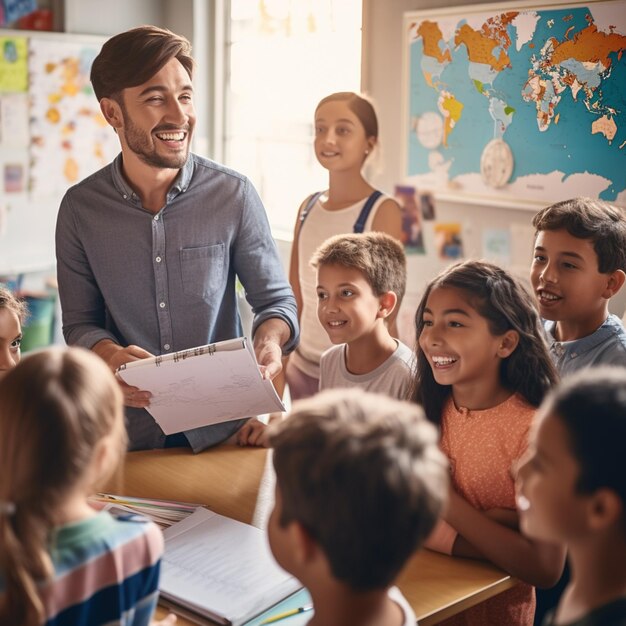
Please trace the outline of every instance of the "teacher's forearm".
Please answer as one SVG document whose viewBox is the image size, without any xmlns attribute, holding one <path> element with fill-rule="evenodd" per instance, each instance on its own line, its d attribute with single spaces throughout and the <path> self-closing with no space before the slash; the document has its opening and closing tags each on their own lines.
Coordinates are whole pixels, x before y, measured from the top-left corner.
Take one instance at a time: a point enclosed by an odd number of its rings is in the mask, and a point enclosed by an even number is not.
<svg viewBox="0 0 626 626">
<path fill-rule="evenodd" d="M 292 331 L 290 326 L 283 320 L 279 318 L 270 318 L 261 323 L 256 330 L 253 338 L 255 347 L 267 343 L 275 343 L 281 347 L 285 345 L 290 340 Z"/>
</svg>

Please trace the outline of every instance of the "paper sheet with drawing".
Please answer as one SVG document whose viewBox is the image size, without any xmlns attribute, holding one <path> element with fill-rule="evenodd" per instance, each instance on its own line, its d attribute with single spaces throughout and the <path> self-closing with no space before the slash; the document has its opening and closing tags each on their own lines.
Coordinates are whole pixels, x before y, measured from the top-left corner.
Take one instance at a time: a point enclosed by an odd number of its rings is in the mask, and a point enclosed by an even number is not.
<svg viewBox="0 0 626 626">
<path fill-rule="evenodd" d="M 162 563 L 160 586 L 161 598 L 221 623 L 240 625 L 301 588 L 301 584 L 278 566 L 271 555 L 264 531 L 254 527 L 217 514 L 201 507 L 186 519 L 164 530 L 165 552 Z"/>
<path fill-rule="evenodd" d="M 253 350 L 246 338 L 237 338 L 191 349 L 127 363 L 119 368 L 117 373 L 126 383 L 151 392 L 152 398 L 148 410 L 167 435 L 211 424 L 277 411 L 285 411 L 284 407 L 271 382 L 262 378 Z"/>
</svg>

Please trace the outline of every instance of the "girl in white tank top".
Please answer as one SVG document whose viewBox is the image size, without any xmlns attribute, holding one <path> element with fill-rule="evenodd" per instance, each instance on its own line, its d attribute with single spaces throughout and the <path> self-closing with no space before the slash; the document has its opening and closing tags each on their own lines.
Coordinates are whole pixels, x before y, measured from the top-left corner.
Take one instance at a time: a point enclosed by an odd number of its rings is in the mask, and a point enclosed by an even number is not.
<svg viewBox="0 0 626 626">
<path fill-rule="evenodd" d="M 332 345 L 317 318 L 316 274 L 309 264 L 312 254 L 328 237 L 338 234 L 373 230 L 385 232 L 401 240 L 401 209 L 394 199 L 381 194 L 374 199 L 366 219 L 362 215 L 362 211 L 375 190 L 361 174 L 364 163 L 377 144 L 378 136 L 377 118 L 372 105 L 368 100 L 352 92 L 339 92 L 322 99 L 315 110 L 315 153 L 319 162 L 329 173 L 329 188 L 323 193 L 307 197 L 300 207 L 295 228 L 291 256 L 289 278 L 297 300 L 301 327 L 300 345 L 290 356 L 285 370 L 292 400 L 313 395 L 318 389 L 320 355 Z"/>
</svg>

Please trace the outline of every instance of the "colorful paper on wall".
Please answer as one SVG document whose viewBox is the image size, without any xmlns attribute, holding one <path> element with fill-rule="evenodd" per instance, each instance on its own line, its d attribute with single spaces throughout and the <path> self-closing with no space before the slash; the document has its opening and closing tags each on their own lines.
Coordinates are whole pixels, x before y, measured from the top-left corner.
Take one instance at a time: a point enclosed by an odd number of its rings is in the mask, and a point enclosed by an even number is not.
<svg viewBox="0 0 626 626">
<path fill-rule="evenodd" d="M 37 9 L 37 0 L 2 0 L 3 6 L 4 4 L 5 18 L 7 23 L 13 22 L 30 13 Z"/>
<path fill-rule="evenodd" d="M 26 92 L 28 88 L 28 70 L 27 66 L 28 52 L 27 39 L 20 37 L 0 37 L 0 92 Z"/>
<path fill-rule="evenodd" d="M 415 188 L 411 186 L 396 185 L 394 189 L 394 196 L 400 205 L 402 210 L 402 231 L 403 243 L 407 254 L 425 254 L 425 251 L 423 238 L 422 215 L 418 196 Z"/>
<path fill-rule="evenodd" d="M 434 227 L 436 247 L 440 259 L 445 260 L 457 260 L 463 257 L 463 250 L 462 231 L 460 223 L 436 223 Z"/>
<path fill-rule="evenodd" d="M 498 229 L 485 229 L 483 232 L 483 257 L 488 260 L 503 267 L 509 267 L 511 260 L 511 235 L 510 230 Z"/>
</svg>

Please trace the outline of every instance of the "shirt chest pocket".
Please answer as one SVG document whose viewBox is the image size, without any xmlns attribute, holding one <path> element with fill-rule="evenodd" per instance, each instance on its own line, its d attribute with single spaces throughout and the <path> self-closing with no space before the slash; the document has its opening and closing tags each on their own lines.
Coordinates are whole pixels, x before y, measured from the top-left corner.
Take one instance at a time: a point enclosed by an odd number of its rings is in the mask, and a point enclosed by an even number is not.
<svg viewBox="0 0 626 626">
<path fill-rule="evenodd" d="M 183 292 L 187 295 L 198 296 L 206 299 L 212 296 L 222 288 L 225 279 L 224 264 L 225 247 L 223 243 L 213 245 L 190 248 L 181 248 L 180 253 L 180 258 Z"/>
</svg>

